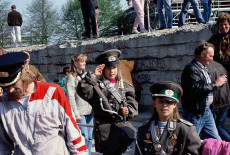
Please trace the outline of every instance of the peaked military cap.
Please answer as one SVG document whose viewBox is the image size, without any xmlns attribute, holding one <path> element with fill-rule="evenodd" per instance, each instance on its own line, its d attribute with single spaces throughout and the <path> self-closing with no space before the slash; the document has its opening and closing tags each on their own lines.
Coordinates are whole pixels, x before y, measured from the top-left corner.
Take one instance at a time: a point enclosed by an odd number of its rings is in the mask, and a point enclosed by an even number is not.
<svg viewBox="0 0 230 155">
<path fill-rule="evenodd" d="M 161 82 L 154 84 L 150 87 L 150 92 L 152 93 L 152 97 L 161 97 L 169 101 L 174 102 L 179 102 L 178 99 L 179 98 L 181 97 L 183 93 L 183 89 L 182 88 L 179 84 L 169 81 L 164 81 L 162 82 Z"/>
<path fill-rule="evenodd" d="M 11 52 L 13 53 L 9 53 L 0 56 L 0 87 L 6 87 L 11 86 L 17 83 L 19 80 L 20 79 L 22 70 L 24 66 L 24 62 L 28 57 L 29 56 L 25 53 L 19 52 Z"/>
<path fill-rule="evenodd" d="M 104 65 L 109 67 L 111 66 L 115 66 L 119 64 L 119 58 L 121 55 L 122 54 L 120 50 L 114 49 L 110 49 L 112 50 L 108 50 L 104 52 L 103 52 L 98 56 L 97 56 L 95 61 L 100 64 L 106 64 Z"/>
</svg>

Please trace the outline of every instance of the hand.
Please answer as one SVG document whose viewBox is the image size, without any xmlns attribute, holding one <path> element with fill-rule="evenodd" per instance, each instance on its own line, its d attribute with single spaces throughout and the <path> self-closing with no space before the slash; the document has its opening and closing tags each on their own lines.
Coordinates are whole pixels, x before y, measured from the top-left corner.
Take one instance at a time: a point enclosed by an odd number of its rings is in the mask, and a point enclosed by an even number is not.
<svg viewBox="0 0 230 155">
<path fill-rule="evenodd" d="M 127 107 L 121 107 L 122 113 L 125 117 L 126 116 L 129 114 L 129 111 Z"/>
<path fill-rule="evenodd" d="M 77 114 L 76 119 L 77 123 L 78 122 L 82 120 L 82 119 L 79 114 L 78 116 Z"/>
<path fill-rule="evenodd" d="M 131 6 L 131 2 L 129 1 L 127 2 L 128 6 Z"/>
<path fill-rule="evenodd" d="M 219 77 L 216 81 L 216 86 L 219 87 L 226 83 L 227 81 L 227 76 L 225 75 L 223 75 Z"/>
<path fill-rule="evenodd" d="M 93 74 L 95 77 L 102 75 L 102 72 L 105 66 L 105 64 L 100 64 L 102 65 L 97 66 Z"/>
<path fill-rule="evenodd" d="M 150 4 L 150 0 L 147 0 L 147 4 Z"/>
</svg>

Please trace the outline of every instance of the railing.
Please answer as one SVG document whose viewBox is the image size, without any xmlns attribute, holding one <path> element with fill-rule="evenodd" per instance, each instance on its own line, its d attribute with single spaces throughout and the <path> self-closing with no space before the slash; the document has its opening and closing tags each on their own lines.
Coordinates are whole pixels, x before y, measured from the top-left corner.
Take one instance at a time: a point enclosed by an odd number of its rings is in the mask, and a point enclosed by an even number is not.
<svg viewBox="0 0 230 155">
<path fill-rule="evenodd" d="M 210 20 L 213 21 L 215 21 L 218 17 L 220 12 L 227 11 L 229 11 L 230 13 L 230 1 L 228 0 L 213 0 L 212 3 L 212 12 Z M 176 26 L 178 25 L 178 17 L 180 13 L 182 6 L 183 0 L 172 0 L 172 4 L 173 20 L 173 25 Z M 196 20 L 194 16 L 192 7 L 191 6 L 187 13 L 186 22 L 188 23 L 192 23 L 196 22 Z M 203 7 L 200 2 L 200 0 L 198 0 L 199 6 L 201 13 L 203 12 Z"/>
</svg>

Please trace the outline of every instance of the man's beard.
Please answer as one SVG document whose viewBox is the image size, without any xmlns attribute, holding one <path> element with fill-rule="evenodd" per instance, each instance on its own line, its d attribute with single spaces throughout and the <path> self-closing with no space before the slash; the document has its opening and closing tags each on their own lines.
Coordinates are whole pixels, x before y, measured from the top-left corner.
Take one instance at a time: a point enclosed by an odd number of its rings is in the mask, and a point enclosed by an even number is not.
<svg viewBox="0 0 230 155">
<path fill-rule="evenodd" d="M 12 93 L 8 94 L 8 98 L 13 99 L 18 99 L 23 96 L 23 89 L 16 89 L 18 90 L 14 90 Z"/>
</svg>

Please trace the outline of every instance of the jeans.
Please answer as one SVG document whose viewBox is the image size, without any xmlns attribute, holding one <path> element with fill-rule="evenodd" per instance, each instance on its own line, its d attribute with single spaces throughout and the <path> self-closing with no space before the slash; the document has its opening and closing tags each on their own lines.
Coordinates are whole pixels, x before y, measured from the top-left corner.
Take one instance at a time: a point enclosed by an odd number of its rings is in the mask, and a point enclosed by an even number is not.
<svg viewBox="0 0 230 155">
<path fill-rule="evenodd" d="M 132 0 L 133 6 L 136 12 L 136 16 L 137 15 L 135 19 L 134 26 L 133 24 L 133 29 L 137 29 L 138 25 L 140 26 L 140 29 L 145 29 L 144 24 L 144 2 L 146 1 L 142 0 Z"/>
<path fill-rule="evenodd" d="M 210 108 L 209 108 L 205 110 L 203 115 L 200 117 L 197 116 L 184 110 L 183 117 L 183 118 L 192 123 L 193 123 L 197 130 L 198 136 L 201 132 L 202 138 L 212 138 L 221 140 L 220 135 L 219 137 L 218 133 L 213 116 L 212 112 L 211 112 Z"/>
<path fill-rule="evenodd" d="M 88 149 L 89 155 L 91 155 L 92 142 L 93 138 L 93 128 L 81 127 L 78 128 L 81 130 L 82 136 L 84 136 L 86 145 L 87 145 Z M 77 123 L 84 124 L 93 125 L 93 115 L 91 114 L 89 115 L 81 115 L 82 120 Z"/>
<path fill-rule="evenodd" d="M 209 22 L 209 19 L 211 15 L 212 10 L 211 6 L 212 8 L 212 0 L 201 0 L 201 2 L 203 6 L 204 11 L 203 12 L 203 18 L 205 22 Z"/>
<path fill-rule="evenodd" d="M 14 47 L 17 47 L 19 42 L 20 44 L 21 42 L 21 31 L 20 26 L 10 26 L 11 30 L 11 34 L 13 43 L 14 43 Z"/>
<path fill-rule="evenodd" d="M 161 28 L 166 28 L 166 21 L 165 16 L 163 12 L 163 5 L 164 5 L 166 13 L 167 13 L 168 21 L 167 27 L 170 28 L 172 28 L 173 18 L 171 6 L 171 0 L 157 0 L 157 5 L 158 15 L 159 15 Z"/>
<path fill-rule="evenodd" d="M 199 9 L 199 6 L 197 0 L 184 0 L 184 1 L 182 5 L 182 9 L 180 13 L 179 18 L 178 26 L 180 27 L 184 25 L 187 12 L 190 6 L 191 5 L 192 5 L 196 19 L 198 23 L 200 23 L 204 22 L 204 18 L 203 20 L 201 13 Z"/>
<path fill-rule="evenodd" d="M 230 133 L 225 129 L 224 124 L 227 117 L 229 107 L 225 108 L 216 110 L 213 111 L 213 115 L 216 123 L 217 129 L 221 138 L 226 141 L 229 142 L 230 142 Z"/>
</svg>

